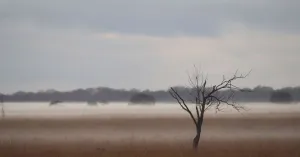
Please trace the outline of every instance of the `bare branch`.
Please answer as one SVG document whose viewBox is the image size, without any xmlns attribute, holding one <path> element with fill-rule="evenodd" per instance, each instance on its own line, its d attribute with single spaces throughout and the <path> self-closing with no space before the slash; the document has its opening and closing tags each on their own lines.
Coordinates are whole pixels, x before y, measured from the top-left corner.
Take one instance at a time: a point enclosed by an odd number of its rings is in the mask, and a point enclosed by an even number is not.
<svg viewBox="0 0 300 157">
<path fill-rule="evenodd" d="M 180 105 L 182 108 L 183 109 L 187 111 L 187 108 L 184 106 L 183 106 L 181 101 L 177 95 L 173 94 L 174 91 L 172 93 L 171 91 L 169 92 L 172 97 L 177 100 L 178 104 L 180 104 Z M 173 90 L 175 89 L 171 89 Z"/>
<path fill-rule="evenodd" d="M 239 89 L 238 87 L 232 84 L 232 82 L 238 79 L 242 79 L 247 77 L 250 73 L 251 71 L 245 75 L 242 75 L 242 74 L 239 76 L 237 76 L 238 69 L 233 76 L 234 77 L 232 77 L 229 79 L 225 79 L 224 75 L 223 78 L 223 79 L 221 83 L 215 86 L 215 88 L 213 88 L 213 90 L 206 96 L 207 98 L 211 95 L 218 91 L 222 90 L 223 89 Z"/>
<path fill-rule="evenodd" d="M 196 104 L 196 109 L 195 107 L 197 115 L 197 119 L 201 118 L 200 117 L 199 109 L 197 105 Z"/>
<path fill-rule="evenodd" d="M 171 91 L 169 91 L 169 92 L 173 98 L 177 100 L 178 104 L 181 104 L 179 105 L 183 108 L 182 109 L 189 113 L 190 117 L 192 118 L 194 123 L 195 123 L 196 126 L 197 124 L 197 122 L 194 116 L 186 104 L 185 101 L 178 93 L 173 87 L 171 87 Z"/>
<path fill-rule="evenodd" d="M 196 86 L 189 73 L 188 74 L 189 82 L 192 87 L 195 87 Z"/>
</svg>

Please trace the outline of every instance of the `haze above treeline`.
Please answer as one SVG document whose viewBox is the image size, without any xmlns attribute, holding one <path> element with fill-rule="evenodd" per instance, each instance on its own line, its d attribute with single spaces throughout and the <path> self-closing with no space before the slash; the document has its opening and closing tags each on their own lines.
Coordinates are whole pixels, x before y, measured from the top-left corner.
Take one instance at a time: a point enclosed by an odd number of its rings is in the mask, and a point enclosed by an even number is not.
<svg viewBox="0 0 300 157">
<path fill-rule="evenodd" d="M 57 91 L 52 89 L 43 91 L 33 92 L 27 92 L 21 91 L 11 94 L 4 95 L 4 102 L 31 102 L 50 101 L 57 100 L 71 102 L 79 102 L 96 101 L 119 102 L 128 102 L 131 98 L 133 96 L 139 93 L 144 93 L 153 96 L 157 102 L 173 102 L 174 100 L 169 94 L 168 90 L 156 90 L 156 91 L 132 89 L 130 90 L 120 89 L 116 89 L 105 87 L 97 87 L 99 88 L 94 88 L 78 89 L 70 91 Z M 292 100 L 297 102 L 300 101 L 300 87 L 287 87 L 279 89 L 273 89 L 272 87 L 264 86 L 258 86 L 253 88 L 243 88 L 243 90 L 247 92 L 237 91 L 235 93 L 235 100 L 241 102 L 269 102 L 271 97 L 272 93 L 280 91 L 286 92 L 290 94 L 292 98 Z M 188 91 L 192 88 L 178 86 L 176 88 L 179 92 L 188 97 Z M 226 95 L 226 90 L 221 92 Z"/>
</svg>

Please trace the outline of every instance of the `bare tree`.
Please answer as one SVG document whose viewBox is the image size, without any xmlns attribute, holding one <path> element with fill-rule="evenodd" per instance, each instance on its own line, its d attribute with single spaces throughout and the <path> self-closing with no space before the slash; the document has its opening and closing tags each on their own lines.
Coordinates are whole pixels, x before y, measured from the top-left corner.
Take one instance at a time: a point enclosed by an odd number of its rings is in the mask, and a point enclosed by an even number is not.
<svg viewBox="0 0 300 157">
<path fill-rule="evenodd" d="M 3 120 L 5 118 L 5 114 L 4 103 L 4 95 L 0 94 L 0 98 L 1 108 L 1 114 Z"/>
<path fill-rule="evenodd" d="M 234 81 L 245 78 L 249 75 L 250 71 L 247 75 L 238 75 L 238 71 L 231 77 L 227 79 L 224 75 L 222 80 L 219 84 L 208 87 L 207 82 L 207 78 L 204 78 L 195 66 L 195 74 L 192 78 L 189 74 L 189 82 L 191 86 L 190 90 L 185 93 L 179 92 L 176 88 L 172 87 L 169 90 L 170 95 L 176 100 L 183 110 L 187 112 L 190 116 L 192 120 L 196 127 L 196 135 L 193 140 L 193 148 L 196 149 L 198 148 L 204 116 L 206 111 L 211 108 L 214 108 L 216 112 L 221 111 L 223 106 L 231 106 L 234 110 L 240 111 L 244 109 L 241 105 L 237 104 L 233 99 L 236 91 L 243 91 L 239 88 L 233 84 Z M 193 106 L 194 112 L 192 112 L 192 107 L 186 103 L 196 104 Z M 187 96 L 184 95 L 189 95 Z"/>
</svg>

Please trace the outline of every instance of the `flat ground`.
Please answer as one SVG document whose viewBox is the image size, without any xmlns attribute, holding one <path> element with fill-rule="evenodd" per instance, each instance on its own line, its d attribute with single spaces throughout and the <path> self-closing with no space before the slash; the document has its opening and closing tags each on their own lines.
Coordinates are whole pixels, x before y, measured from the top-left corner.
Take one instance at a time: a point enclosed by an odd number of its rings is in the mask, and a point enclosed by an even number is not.
<svg viewBox="0 0 300 157">
<path fill-rule="evenodd" d="M 11 118 L 0 121 L 0 157 L 83 157 L 91 157 L 95 156 L 108 157 L 120 156 L 125 157 L 146 157 L 150 156 L 157 157 L 197 156 L 218 157 L 235 157 L 239 156 L 252 157 L 281 157 L 285 156 L 292 157 L 300 157 L 300 114 L 290 114 L 286 113 L 269 116 L 259 115 L 227 117 L 210 117 L 205 119 L 199 150 L 196 152 L 191 149 L 191 143 L 195 129 L 190 119 L 182 117 L 138 118 L 120 117 L 113 119 L 94 117 L 61 119 L 17 118 Z"/>
</svg>

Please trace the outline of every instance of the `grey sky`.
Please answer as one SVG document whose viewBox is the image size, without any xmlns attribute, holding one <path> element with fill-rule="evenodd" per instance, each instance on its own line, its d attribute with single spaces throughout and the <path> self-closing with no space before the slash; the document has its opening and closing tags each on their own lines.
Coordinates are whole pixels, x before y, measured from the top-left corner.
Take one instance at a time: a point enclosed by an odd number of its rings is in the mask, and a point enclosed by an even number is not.
<svg viewBox="0 0 300 157">
<path fill-rule="evenodd" d="M 249 78 L 240 83 L 241 86 L 269 85 L 278 88 L 284 86 L 299 86 L 300 75 L 298 68 L 300 53 L 300 17 L 300 2 L 296 0 L 255 0 L 251 1 L 229 0 L 212 0 L 208 1 L 190 0 L 106 0 L 87 0 L 83 1 L 69 0 L 53 0 L 49 1 L 33 0 L 0 0 L 0 45 L 1 49 L 0 68 L 0 92 L 13 92 L 19 90 L 28 90 L 33 91 L 52 88 L 63 90 L 78 88 L 105 86 L 116 88 L 164 89 L 171 85 L 184 85 L 187 81 L 186 70 L 192 70 L 194 64 L 198 65 L 213 83 L 219 80 L 223 74 L 229 75 L 237 69 L 243 72 L 253 70 Z"/>
</svg>

